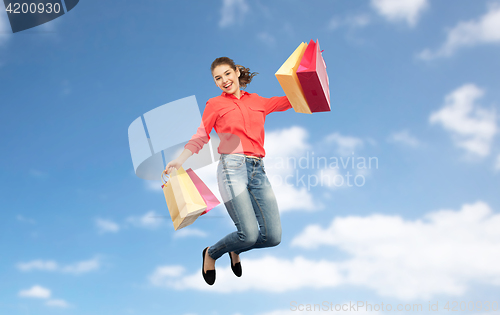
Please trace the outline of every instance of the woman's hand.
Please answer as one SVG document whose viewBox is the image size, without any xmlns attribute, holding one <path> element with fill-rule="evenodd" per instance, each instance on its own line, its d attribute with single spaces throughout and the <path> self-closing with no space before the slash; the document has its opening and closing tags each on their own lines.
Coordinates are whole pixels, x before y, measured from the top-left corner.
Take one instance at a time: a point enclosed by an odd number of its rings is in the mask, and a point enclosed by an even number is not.
<svg viewBox="0 0 500 315">
<path fill-rule="evenodd" d="M 175 167 L 176 171 L 178 169 L 182 166 L 183 162 L 179 160 L 179 158 L 173 160 L 168 163 L 164 172 L 165 173 L 168 175 L 174 170 Z"/>
<path fill-rule="evenodd" d="M 175 169 L 179 169 L 189 157 L 193 154 L 190 150 L 186 149 L 184 149 L 182 153 L 177 158 L 173 160 L 168 163 L 164 172 L 165 173 L 168 175 Z"/>
</svg>

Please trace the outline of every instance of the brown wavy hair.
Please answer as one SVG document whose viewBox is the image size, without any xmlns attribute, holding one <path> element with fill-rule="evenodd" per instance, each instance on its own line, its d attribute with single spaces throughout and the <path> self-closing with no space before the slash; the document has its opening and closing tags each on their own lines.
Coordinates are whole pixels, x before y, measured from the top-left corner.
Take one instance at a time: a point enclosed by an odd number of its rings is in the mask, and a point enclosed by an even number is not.
<svg viewBox="0 0 500 315">
<path fill-rule="evenodd" d="M 211 65 L 211 71 L 213 74 L 213 70 L 218 66 L 223 65 L 227 65 L 231 67 L 235 72 L 238 66 L 238 68 L 240 72 L 239 82 L 240 88 L 244 89 L 252 80 L 254 76 L 258 74 L 257 72 L 250 72 L 250 69 L 245 67 L 241 65 L 236 65 L 232 59 L 227 57 L 219 57 L 214 60 Z"/>
</svg>

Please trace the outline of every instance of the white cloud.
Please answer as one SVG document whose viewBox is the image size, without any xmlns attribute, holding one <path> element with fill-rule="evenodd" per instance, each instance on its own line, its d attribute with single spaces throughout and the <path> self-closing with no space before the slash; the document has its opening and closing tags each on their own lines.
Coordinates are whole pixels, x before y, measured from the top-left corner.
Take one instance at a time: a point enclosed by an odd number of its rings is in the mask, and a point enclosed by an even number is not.
<svg viewBox="0 0 500 315">
<path fill-rule="evenodd" d="M 418 220 L 405 220 L 399 216 L 381 215 L 376 214 L 366 217 L 352 216 L 335 218 L 328 227 L 324 228 L 318 225 L 311 225 L 293 239 L 292 244 L 299 247 L 312 249 L 322 246 L 334 246 L 351 255 L 349 259 L 336 263 L 339 269 L 345 275 L 340 282 L 372 288 L 380 295 L 406 299 L 425 299 L 440 295 L 462 296 L 472 284 L 500 285 L 500 214 L 495 214 L 485 202 L 477 202 L 473 204 L 465 204 L 459 211 L 443 210 L 430 213 Z"/>
<path fill-rule="evenodd" d="M 456 145 L 475 155 L 483 157 L 489 155 L 492 140 L 497 131 L 496 120 L 496 114 L 494 109 L 487 110 L 479 106 L 476 101 L 484 95 L 484 91 L 473 84 L 466 84 L 456 89 L 446 96 L 444 106 L 439 110 L 431 114 L 429 120 L 431 124 L 439 124 L 446 130 L 450 132 Z"/>
<path fill-rule="evenodd" d="M 35 260 L 30 262 L 24 263 L 19 263 L 17 264 L 17 268 L 21 271 L 28 271 L 37 270 L 52 271 L 56 271 L 58 268 L 58 264 L 54 261 Z"/>
<path fill-rule="evenodd" d="M 359 28 L 367 26 L 370 22 L 371 20 L 369 16 L 365 14 L 357 14 L 359 15 L 355 15 L 346 17 L 345 22 L 348 25 L 352 27 L 357 27 Z"/>
<path fill-rule="evenodd" d="M 360 138 L 333 133 L 313 144 L 308 142 L 309 133 L 302 127 L 293 126 L 289 128 L 277 130 L 266 134 L 266 154 L 265 164 L 268 177 L 273 187 L 281 211 L 299 210 L 304 211 L 312 211 L 324 208 L 324 206 L 314 199 L 311 192 L 321 186 L 329 188 L 334 188 L 342 186 L 347 187 L 355 186 L 354 178 L 368 175 L 369 171 L 363 168 L 361 160 L 365 161 L 365 167 L 369 167 L 367 158 L 352 156 L 353 152 L 364 145 L 364 141 Z M 365 178 L 357 178 L 358 187 L 365 184 Z M 345 157 L 330 156 L 333 149 Z M 347 171 L 342 174 L 337 170 L 342 167 Z"/>
<path fill-rule="evenodd" d="M 261 33 L 257 34 L 257 38 L 264 43 L 269 46 L 271 46 L 275 45 L 276 41 L 275 37 L 267 32 L 259 32 Z"/>
<path fill-rule="evenodd" d="M 155 271 L 149 276 L 149 280 L 151 284 L 156 286 L 160 286 L 164 284 L 164 279 L 169 278 L 175 278 L 181 275 L 185 272 L 185 268 L 182 266 L 160 266 L 155 269 Z"/>
<path fill-rule="evenodd" d="M 158 214 L 154 211 L 149 211 L 140 217 L 136 217 L 134 216 L 128 217 L 126 221 L 131 224 L 135 226 L 144 228 L 153 229 L 160 227 L 163 223 L 164 221 L 161 219 L 159 214 Z"/>
<path fill-rule="evenodd" d="M 311 146 L 308 142 L 308 131 L 302 127 L 296 126 L 291 126 L 293 127 L 275 130 L 271 132 L 267 132 L 265 136 L 265 146 L 266 156 L 277 157 L 283 157 L 302 155 L 306 150 L 311 148 Z"/>
<path fill-rule="evenodd" d="M 310 175 L 310 182 L 316 186 L 320 186 L 327 187 L 331 189 L 355 187 L 361 187 L 365 185 L 367 176 L 371 175 L 371 169 L 378 169 L 378 161 L 377 157 L 350 156 L 346 157 L 331 157 L 325 162 L 321 162 L 321 165 L 327 164 L 324 168 L 319 168 L 315 175 Z"/>
<path fill-rule="evenodd" d="M 116 223 L 110 220 L 102 219 L 98 218 L 97 220 L 96 218 L 96 224 L 101 234 L 102 233 L 110 232 L 114 233 L 118 232 L 120 230 L 120 226 Z"/>
<path fill-rule="evenodd" d="M 500 154 L 499 154 L 496 159 L 494 168 L 496 171 L 500 171 Z"/>
<path fill-rule="evenodd" d="M 96 270 L 100 268 L 100 261 L 97 257 L 92 259 L 75 263 L 70 265 L 60 267 L 61 272 L 66 273 L 76 274 L 76 275 Z"/>
<path fill-rule="evenodd" d="M 162 191 L 162 187 L 161 187 L 163 183 L 159 180 L 147 180 L 146 182 L 145 180 L 146 189 L 152 191 Z"/>
<path fill-rule="evenodd" d="M 46 299 L 45 305 L 52 307 L 67 308 L 71 306 L 69 303 L 64 300 L 60 299 L 50 299 L 52 294 L 50 290 L 39 285 L 34 285 L 29 289 L 25 290 L 21 290 L 18 294 L 19 297 L 24 297 L 42 299 Z"/>
<path fill-rule="evenodd" d="M 244 276 L 236 282 L 227 262 L 216 263 L 217 280 L 214 286 L 207 286 L 197 270 L 190 272 L 183 266 L 170 265 L 157 267 L 148 278 L 151 285 L 178 290 L 194 290 L 227 293 L 249 291 L 271 292 L 276 293 L 302 289 L 322 289 L 343 286 L 358 286 L 372 289 L 379 295 L 405 300 L 428 299 L 438 296 L 462 296 L 473 285 L 482 284 L 500 286 L 500 214 L 494 214 L 488 205 L 483 202 L 463 205 L 459 211 L 441 210 L 427 214 L 422 219 L 406 220 L 398 216 L 374 215 L 363 217 L 355 216 L 335 218 L 327 228 L 316 225 L 309 226 L 292 241 L 295 246 L 310 249 L 326 246 L 336 247 L 351 257 L 336 261 L 310 259 L 299 256 L 289 259 L 267 256 L 257 259 L 244 259 L 242 263 Z"/>
<path fill-rule="evenodd" d="M 64 300 L 60 299 L 50 299 L 52 300 L 48 300 L 46 303 L 47 306 L 62 308 L 66 308 L 70 307 L 70 304 Z"/>
<path fill-rule="evenodd" d="M 412 27 L 416 25 L 421 14 L 428 6 L 428 0 L 371 0 L 371 4 L 377 12 L 388 20 L 392 22 L 398 22 L 403 21 Z"/>
<path fill-rule="evenodd" d="M 206 237 L 208 234 L 202 230 L 190 227 L 187 227 L 175 232 L 173 236 L 174 236 L 174 238 L 196 237 Z"/>
<path fill-rule="evenodd" d="M 84 261 L 82 261 L 67 265 L 61 266 L 57 262 L 50 260 L 45 261 L 43 260 L 35 260 L 30 262 L 24 263 L 19 263 L 16 265 L 17 269 L 21 271 L 26 272 L 37 270 L 42 271 L 49 271 L 67 273 L 76 274 L 80 274 L 96 270 L 100 268 L 100 261 L 98 258 L 95 258 Z"/>
<path fill-rule="evenodd" d="M 334 30 L 343 26 L 344 26 L 352 28 L 362 28 L 370 24 L 371 23 L 371 19 L 369 15 L 365 14 L 356 14 L 358 15 L 353 15 L 347 16 L 343 18 L 335 17 L 331 19 L 327 27 L 330 30 Z"/>
<path fill-rule="evenodd" d="M 280 212 L 297 211 L 312 211 L 320 209 L 322 206 L 316 203 L 313 197 L 309 191 L 305 187 L 299 188 L 289 185 L 285 184 L 285 183 L 278 185 L 279 181 L 272 177 L 271 176 L 270 180 L 278 203 Z M 300 176 L 296 174 L 295 179 L 300 178 Z M 289 181 L 293 183 L 293 180 Z"/>
<path fill-rule="evenodd" d="M 43 299 L 50 298 L 52 292 L 48 289 L 38 285 L 35 285 L 29 289 L 25 290 L 22 290 L 17 294 L 21 297 L 39 298 Z"/>
<path fill-rule="evenodd" d="M 461 22 L 447 32 L 447 37 L 444 43 L 435 51 L 427 49 L 421 52 L 418 57 L 425 60 L 433 59 L 439 57 L 448 57 L 452 55 L 460 48 L 469 46 L 473 46 L 481 44 L 500 43 L 500 4 L 491 4 L 487 13 L 478 19 L 465 22 Z"/>
<path fill-rule="evenodd" d="M 217 276 L 216 283 L 210 287 L 206 285 L 198 270 L 191 274 L 186 274 L 185 268 L 181 266 L 165 266 L 159 267 L 150 275 L 149 280 L 152 285 L 182 290 L 191 289 L 215 292 L 228 293 L 247 291 L 283 292 L 303 288 L 313 288 L 317 289 L 336 286 L 341 283 L 341 276 L 336 263 L 325 261 L 315 261 L 300 257 L 289 260 L 268 256 L 258 259 L 246 259 L 242 261 L 244 277 L 234 282 L 234 276 L 229 266 L 229 260 L 226 267 L 220 267 L 216 264 Z"/>
<path fill-rule="evenodd" d="M 325 139 L 325 143 L 334 143 L 337 147 L 337 152 L 341 155 L 350 155 L 358 148 L 363 146 L 363 141 L 359 138 L 354 137 L 350 136 L 343 136 L 337 132 L 327 136 Z"/>
<path fill-rule="evenodd" d="M 340 174 L 339 170 L 335 168 L 326 168 L 328 169 L 323 169 L 318 171 L 317 176 L 322 186 L 325 186 L 331 188 L 338 188 L 346 185 L 345 181 L 344 183 L 344 178 L 342 174 Z"/>
<path fill-rule="evenodd" d="M 267 176 L 270 181 L 278 203 L 281 212 L 296 210 L 309 211 L 317 209 L 321 207 L 314 200 L 310 192 L 304 187 L 299 187 L 301 176 L 298 172 L 298 168 L 294 165 L 311 147 L 307 140 L 308 136 L 307 130 L 301 127 L 293 126 L 289 128 L 281 129 L 266 133 L 265 143 L 266 157 L 264 161 Z"/>
<path fill-rule="evenodd" d="M 237 20 L 241 23 L 249 10 L 249 8 L 245 0 L 223 0 L 223 5 L 221 11 L 221 19 L 219 22 L 219 27 L 227 27 L 235 24 Z"/>
<path fill-rule="evenodd" d="M 413 147 L 417 147 L 421 145 L 419 140 L 415 137 L 410 134 L 408 130 L 403 130 L 401 131 L 392 133 L 388 138 L 387 140 L 390 142 L 397 143 L 401 143 L 408 146 Z"/>
</svg>

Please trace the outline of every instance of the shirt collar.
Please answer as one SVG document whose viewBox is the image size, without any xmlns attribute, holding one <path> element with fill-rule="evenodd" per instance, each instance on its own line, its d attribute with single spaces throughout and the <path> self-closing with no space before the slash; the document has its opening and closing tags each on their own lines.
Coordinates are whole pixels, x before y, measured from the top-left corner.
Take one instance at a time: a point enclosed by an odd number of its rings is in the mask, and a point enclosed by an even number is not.
<svg viewBox="0 0 500 315">
<path fill-rule="evenodd" d="M 225 97 L 231 98 L 235 98 L 236 100 L 236 97 L 234 95 L 226 93 L 227 92 L 222 92 L 222 94 L 221 95 Z M 241 94 L 240 99 L 245 95 L 248 94 L 252 94 L 243 90 L 241 90 Z"/>
</svg>

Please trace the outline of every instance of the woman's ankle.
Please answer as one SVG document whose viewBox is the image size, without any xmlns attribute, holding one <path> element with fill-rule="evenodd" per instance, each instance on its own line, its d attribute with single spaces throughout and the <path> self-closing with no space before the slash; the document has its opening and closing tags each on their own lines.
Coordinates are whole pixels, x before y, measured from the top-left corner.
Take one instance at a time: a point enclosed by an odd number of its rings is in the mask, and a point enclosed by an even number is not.
<svg viewBox="0 0 500 315">
<path fill-rule="evenodd" d="M 239 262 L 240 261 L 239 256 L 240 255 L 234 252 L 230 252 L 229 254 L 231 255 L 232 259 L 234 262 L 235 263 Z"/>
</svg>

